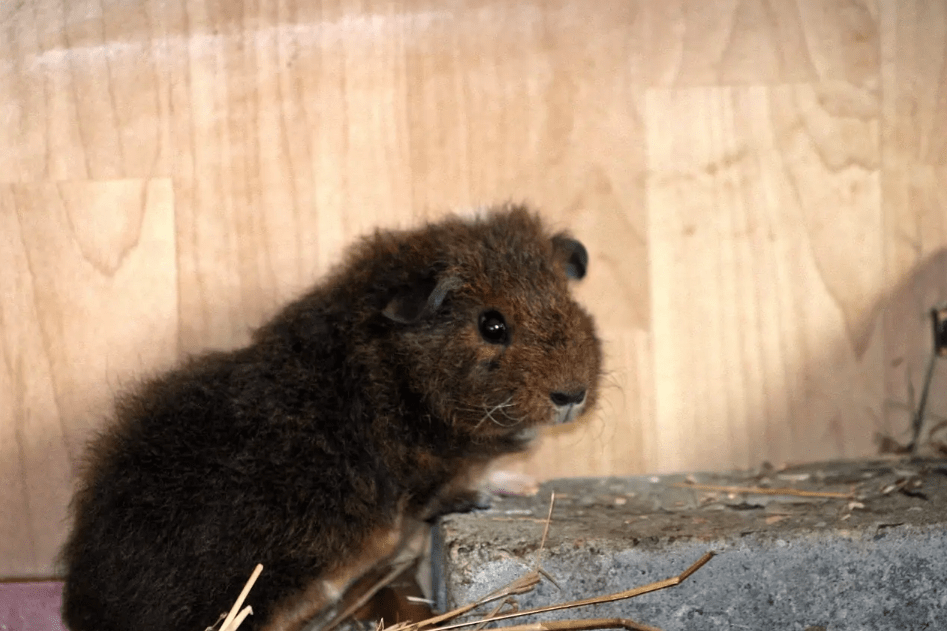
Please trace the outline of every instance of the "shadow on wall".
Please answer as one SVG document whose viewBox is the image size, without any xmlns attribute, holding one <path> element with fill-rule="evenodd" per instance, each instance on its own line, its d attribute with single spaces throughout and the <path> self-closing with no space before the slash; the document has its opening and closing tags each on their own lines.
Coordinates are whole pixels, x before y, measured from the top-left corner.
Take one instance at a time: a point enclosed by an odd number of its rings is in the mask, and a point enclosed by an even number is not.
<svg viewBox="0 0 947 631">
<path fill-rule="evenodd" d="M 810 357 L 801 364 L 801 374 L 793 376 L 795 383 L 805 384 L 791 394 L 789 405 L 802 412 L 804 420 L 792 417 L 787 421 L 794 425 L 798 442 L 796 457 L 786 460 L 793 462 L 872 456 L 882 453 L 882 447 L 907 446 L 911 439 L 912 418 L 920 397 L 927 367 L 934 350 L 930 310 L 947 301 L 947 247 L 936 251 L 919 262 L 865 310 L 854 338 L 833 339 L 822 350 L 814 349 Z M 947 359 L 938 359 L 935 364 L 921 437 L 923 443 L 939 418 L 947 417 Z M 808 445 L 809 451 L 799 456 L 798 445 Z M 763 443 L 760 451 L 779 450 Z M 761 410 L 772 418 L 780 418 L 770 410 Z M 775 457 L 773 464 L 785 462 Z M 746 464 L 757 467 L 759 461 Z"/>
<path fill-rule="evenodd" d="M 928 257 L 901 280 L 882 302 L 884 346 L 884 367 L 886 402 L 885 408 L 886 426 L 892 438 L 903 444 L 909 441 L 912 415 L 918 404 L 934 344 L 931 309 L 947 303 L 947 248 L 942 248 Z M 940 419 L 947 418 L 947 358 L 939 358 L 935 360 L 921 439 L 922 443 Z"/>
</svg>

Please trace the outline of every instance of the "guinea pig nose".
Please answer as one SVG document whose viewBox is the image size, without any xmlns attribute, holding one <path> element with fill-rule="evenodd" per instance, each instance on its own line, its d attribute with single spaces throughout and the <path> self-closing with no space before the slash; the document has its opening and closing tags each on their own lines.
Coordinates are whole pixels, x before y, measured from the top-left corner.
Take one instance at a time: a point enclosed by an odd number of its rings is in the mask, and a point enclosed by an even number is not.
<svg viewBox="0 0 947 631">
<path fill-rule="evenodd" d="M 586 390 L 578 390 L 580 391 L 564 392 L 555 391 L 550 394 L 550 398 L 555 405 L 561 407 L 572 404 L 579 404 L 584 401 L 586 394 Z"/>
</svg>

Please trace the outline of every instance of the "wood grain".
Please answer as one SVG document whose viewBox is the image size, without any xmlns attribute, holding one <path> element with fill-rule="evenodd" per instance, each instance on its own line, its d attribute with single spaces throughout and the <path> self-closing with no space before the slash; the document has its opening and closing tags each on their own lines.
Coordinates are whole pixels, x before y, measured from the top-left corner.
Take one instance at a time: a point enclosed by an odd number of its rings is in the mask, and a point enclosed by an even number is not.
<svg viewBox="0 0 947 631">
<path fill-rule="evenodd" d="M 74 2 L 24 0 L 5 3 L 0 12 L 0 93 L 3 97 L 4 123 L 0 128 L 0 172 L 4 181 L 25 182 L 48 180 L 90 180 L 168 175 L 167 134 L 168 78 L 160 69 L 166 49 L 153 43 L 152 37 L 161 36 L 149 11 L 161 4 L 145 2 L 79 0 Z"/>
<path fill-rule="evenodd" d="M 878 84 L 878 3 L 871 0 L 726 0 L 709 3 L 673 0 L 640 3 L 640 18 L 636 23 L 640 54 L 633 60 L 637 75 L 650 87 L 675 87 L 725 85 L 770 85 L 828 80 L 840 80 L 864 86 Z"/>
<path fill-rule="evenodd" d="M 917 406 L 933 344 L 928 312 L 933 306 L 947 303 L 947 172 L 947 7 L 942 3 L 913 1 L 883 4 L 882 19 L 885 35 L 881 44 L 883 59 L 884 164 L 883 179 L 887 278 L 881 299 L 885 312 L 886 434 L 906 444 L 912 412 Z M 928 407 L 930 429 L 935 418 L 947 419 L 947 362 L 937 361 Z"/>
<path fill-rule="evenodd" d="M 947 197 L 947 10 L 941 0 L 672 0 L 512 0 L 400 0 L 375 6 L 353 0 L 16 0 L 0 3 L 0 433 L 0 516 L 0 576 L 48 575 L 65 528 L 65 505 L 83 441 L 106 417 L 111 397 L 122 385 L 187 353 L 244 343 L 255 326 L 328 269 L 352 240 L 376 227 L 405 226 L 455 210 L 511 199 L 531 201 L 557 226 L 570 229 L 591 251 L 590 275 L 576 290 L 598 319 L 608 360 L 604 402 L 593 419 L 577 427 L 557 429 L 534 453 L 507 466 L 541 477 L 741 466 L 873 453 L 875 431 L 904 439 L 909 401 L 930 345 L 925 309 L 947 296 Z M 940 371 L 932 410 L 947 416 L 947 373 Z"/>
<path fill-rule="evenodd" d="M 0 188 L 0 215 L 2 243 L 0 250 L 0 329 L 4 335 L 0 341 L 0 406 L 2 410 L 0 458 L 4 470 L 3 501 L 4 510 L 0 513 L 0 556 L 6 574 L 29 575 L 46 574 L 67 526 L 65 511 L 76 466 L 89 432 L 100 425 L 114 393 L 138 374 L 168 366 L 177 353 L 177 279 L 174 266 L 174 206 L 169 180 L 13 184 Z"/>
<path fill-rule="evenodd" d="M 747 466 L 764 459 L 779 462 L 865 453 L 881 411 L 880 349 L 871 312 L 874 293 L 880 288 L 883 274 L 880 203 L 877 100 L 870 94 L 833 84 L 829 86 L 723 87 L 652 90 L 648 95 L 649 200 L 657 438 L 665 457 L 661 468 L 716 468 L 721 460 Z"/>
</svg>

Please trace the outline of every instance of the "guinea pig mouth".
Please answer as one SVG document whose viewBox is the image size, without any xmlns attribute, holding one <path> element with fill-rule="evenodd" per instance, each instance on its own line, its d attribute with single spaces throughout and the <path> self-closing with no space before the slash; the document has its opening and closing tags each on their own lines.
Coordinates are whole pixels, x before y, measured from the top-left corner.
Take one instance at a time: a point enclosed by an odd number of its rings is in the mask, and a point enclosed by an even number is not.
<svg viewBox="0 0 947 631">
<path fill-rule="evenodd" d="M 571 422 L 581 416 L 585 406 L 585 402 L 584 401 L 580 403 L 565 405 L 555 405 L 553 411 L 553 424 L 557 425 Z"/>
<path fill-rule="evenodd" d="M 582 415 L 586 406 L 586 400 L 583 392 L 581 397 L 573 395 L 569 401 L 558 400 L 553 396 L 551 402 L 547 399 L 547 407 L 541 405 L 532 412 L 525 411 L 518 407 L 511 396 L 498 404 L 484 407 L 478 410 L 478 418 L 474 423 L 474 431 L 491 427 L 493 432 L 518 434 L 528 432 L 535 436 L 540 425 L 558 425 L 572 422 Z"/>
</svg>

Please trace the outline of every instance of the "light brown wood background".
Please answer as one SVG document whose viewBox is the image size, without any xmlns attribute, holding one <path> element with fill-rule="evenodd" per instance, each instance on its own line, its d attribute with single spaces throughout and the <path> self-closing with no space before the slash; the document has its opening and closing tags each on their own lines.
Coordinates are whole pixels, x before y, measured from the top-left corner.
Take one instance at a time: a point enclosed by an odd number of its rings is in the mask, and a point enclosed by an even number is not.
<svg viewBox="0 0 947 631">
<path fill-rule="evenodd" d="M 590 276 L 578 292 L 598 318 L 609 358 L 606 398 L 594 420 L 553 436 L 526 461 L 510 465 L 542 477 L 721 468 L 871 454 L 878 431 L 905 441 L 912 388 L 917 391 L 930 342 L 925 309 L 947 296 L 947 8 L 943 0 L 542 0 L 357 2 L 353 0 L 3 0 L 0 11 L 0 577 L 48 575 L 66 528 L 66 503 L 83 442 L 101 422 L 114 393 L 137 376 L 167 367 L 184 353 L 244 343 L 252 327 L 324 272 L 350 240 L 376 226 L 408 225 L 456 209 L 510 199 L 532 201 L 557 225 L 571 228 L 591 250 Z M 932 411 L 947 415 L 946 365 L 938 373 Z"/>
</svg>

